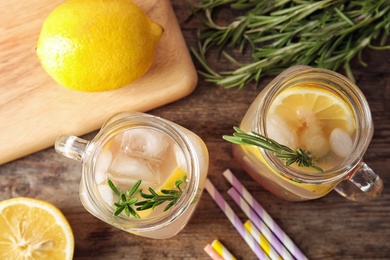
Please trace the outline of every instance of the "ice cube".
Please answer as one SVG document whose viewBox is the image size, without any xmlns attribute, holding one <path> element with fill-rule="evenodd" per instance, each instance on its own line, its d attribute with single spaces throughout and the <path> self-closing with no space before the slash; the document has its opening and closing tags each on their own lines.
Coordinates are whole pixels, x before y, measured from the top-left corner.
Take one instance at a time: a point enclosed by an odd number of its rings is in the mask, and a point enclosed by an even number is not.
<svg viewBox="0 0 390 260">
<path fill-rule="evenodd" d="M 161 161 L 161 160 L 165 159 L 166 153 L 169 146 L 169 141 L 168 137 L 161 133 L 155 130 L 145 129 L 132 129 L 125 132 L 122 143 L 122 151 L 130 155 L 136 156 L 135 155 L 139 156 L 143 158 L 154 159 Z"/>
<path fill-rule="evenodd" d="M 112 159 L 112 154 L 110 150 L 103 150 L 100 154 L 96 163 L 95 170 L 95 180 L 97 184 L 100 184 L 106 181 L 106 173 L 108 169 L 110 166 Z"/>
<path fill-rule="evenodd" d="M 267 124 L 267 131 L 268 137 L 276 141 L 281 144 L 286 146 L 294 150 L 298 148 L 297 145 L 297 136 L 295 132 L 281 117 L 276 115 L 277 114 L 273 114 L 268 117 Z"/>
<path fill-rule="evenodd" d="M 328 141 L 324 135 L 324 134 L 321 128 L 317 124 L 313 122 L 312 124 L 305 129 L 302 133 L 301 138 L 301 142 L 303 146 L 302 148 L 306 150 L 316 157 L 319 158 L 325 155 L 329 152 L 330 148 L 329 142 Z"/>
<path fill-rule="evenodd" d="M 344 158 L 351 154 L 353 149 L 353 142 L 351 137 L 348 133 L 343 130 L 339 128 L 335 128 L 332 132 L 330 136 L 330 145 L 333 152 L 337 155 Z"/>
<path fill-rule="evenodd" d="M 100 184 L 102 185 L 98 185 L 98 191 L 101 197 L 108 205 L 112 206 L 113 204 L 113 192 L 109 186 L 108 184 Z"/>
<path fill-rule="evenodd" d="M 156 165 L 152 162 L 141 158 L 133 157 L 123 153 L 120 153 L 115 156 L 111 165 L 110 166 L 109 171 L 111 178 L 118 178 L 122 180 L 122 181 L 126 180 L 129 182 L 134 182 L 139 180 L 146 181 L 154 183 L 160 183 L 160 175 L 158 165 Z"/>
</svg>

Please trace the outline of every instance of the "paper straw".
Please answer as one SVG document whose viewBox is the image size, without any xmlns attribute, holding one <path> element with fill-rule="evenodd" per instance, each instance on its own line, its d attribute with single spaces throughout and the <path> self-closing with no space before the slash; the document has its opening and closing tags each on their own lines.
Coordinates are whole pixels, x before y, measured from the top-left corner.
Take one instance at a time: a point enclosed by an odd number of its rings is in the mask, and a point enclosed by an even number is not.
<svg viewBox="0 0 390 260">
<path fill-rule="evenodd" d="M 250 232 L 255 239 L 259 244 L 264 251 L 269 255 L 271 259 L 279 260 L 283 260 L 273 248 L 269 242 L 265 237 L 264 235 L 260 233 L 260 232 L 253 224 L 250 220 L 247 220 L 244 224 L 244 226 L 248 232 Z"/>
<path fill-rule="evenodd" d="M 257 201 L 253 197 L 245 188 L 233 174 L 228 168 L 223 174 L 228 181 L 232 184 L 241 195 L 248 203 L 268 227 L 272 230 L 275 235 L 290 252 L 295 258 L 299 260 L 303 259 L 307 260 L 308 259 L 285 233 Z"/>
<path fill-rule="evenodd" d="M 231 223 L 236 229 L 241 236 L 252 250 L 257 257 L 261 260 L 268 260 L 269 258 L 254 239 L 249 232 L 245 230 L 245 228 L 243 224 L 236 214 L 234 213 L 232 209 L 227 203 L 222 196 L 216 189 L 209 179 L 206 179 L 205 188 L 226 216 Z"/>
<path fill-rule="evenodd" d="M 214 240 L 211 244 L 212 248 L 225 260 L 236 260 L 236 259 L 225 247 L 219 240 Z"/>
<path fill-rule="evenodd" d="M 207 244 L 205 248 L 204 249 L 205 252 L 209 255 L 212 260 L 224 260 L 216 251 L 212 246 L 211 244 Z"/>
<path fill-rule="evenodd" d="M 267 243 L 273 246 L 269 250 L 269 254 L 264 247 L 262 247 L 267 253 L 271 259 L 278 259 L 280 255 L 284 260 L 292 260 L 295 258 L 291 254 L 283 245 L 279 239 L 274 235 L 270 229 L 261 219 L 256 213 L 240 195 L 234 187 L 228 190 L 228 193 L 236 203 L 242 210 L 251 221 L 259 232 L 267 239 Z M 260 246 L 265 246 L 265 244 L 260 244 Z"/>
</svg>

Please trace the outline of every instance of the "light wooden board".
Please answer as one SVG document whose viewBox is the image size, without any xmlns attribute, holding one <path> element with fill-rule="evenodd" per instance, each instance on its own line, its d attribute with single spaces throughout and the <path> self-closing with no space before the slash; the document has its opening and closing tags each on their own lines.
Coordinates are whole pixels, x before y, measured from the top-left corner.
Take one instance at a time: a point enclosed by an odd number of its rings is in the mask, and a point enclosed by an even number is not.
<svg viewBox="0 0 390 260">
<path fill-rule="evenodd" d="M 164 27 L 164 33 L 158 45 L 154 63 L 151 68 L 142 78 L 123 88 L 112 91 L 96 93 L 87 93 L 70 90 L 60 86 L 51 79 L 42 68 L 36 55 L 35 48 L 43 21 L 51 11 L 63 1 L 57 0 L 1 0 L 0 5 L 0 164 L 13 160 L 53 145 L 57 136 L 63 134 L 82 135 L 90 132 L 99 129 L 106 119 L 115 113 L 128 110 L 139 111 L 147 111 L 179 99 L 191 93 L 195 88 L 197 81 L 197 75 L 171 5 L 169 0 L 140 0 L 134 1 L 147 13 L 150 18 Z"/>
</svg>

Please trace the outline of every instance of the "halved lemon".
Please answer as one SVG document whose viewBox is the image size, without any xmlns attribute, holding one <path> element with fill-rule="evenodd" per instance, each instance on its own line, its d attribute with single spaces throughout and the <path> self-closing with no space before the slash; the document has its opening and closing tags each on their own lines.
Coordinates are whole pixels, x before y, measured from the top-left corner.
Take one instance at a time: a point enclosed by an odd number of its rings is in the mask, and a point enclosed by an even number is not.
<svg viewBox="0 0 390 260">
<path fill-rule="evenodd" d="M 22 197 L 5 200 L 0 202 L 0 259 L 18 259 L 23 260 L 48 259 L 53 260 L 72 259 L 74 248 L 74 239 L 72 230 L 68 222 L 60 210 L 50 203 L 40 200 Z"/>
</svg>

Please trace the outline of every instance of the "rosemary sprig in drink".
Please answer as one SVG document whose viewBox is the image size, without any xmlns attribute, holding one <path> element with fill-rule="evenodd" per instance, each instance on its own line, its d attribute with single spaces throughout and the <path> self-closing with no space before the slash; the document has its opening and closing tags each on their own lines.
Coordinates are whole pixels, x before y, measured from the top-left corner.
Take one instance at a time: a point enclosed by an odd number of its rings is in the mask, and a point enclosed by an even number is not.
<svg viewBox="0 0 390 260">
<path fill-rule="evenodd" d="M 198 34 L 198 46 L 190 50 L 203 68 L 200 72 L 206 80 L 228 88 L 235 87 L 242 88 L 250 82 L 258 83 L 261 76 L 278 74 L 287 68 L 297 64 L 314 66 L 335 71 L 342 66 L 350 80 L 354 80 L 353 74 L 350 67 L 350 61 L 356 56 L 363 66 L 367 65 L 361 60 L 361 55 L 364 49 L 369 48 L 380 50 L 390 49 L 390 45 L 386 45 L 389 34 L 390 14 L 389 0 L 345 1 L 341 0 L 296 1 L 276 0 L 203 0 L 195 6 L 194 14 L 204 23 Z M 207 60 L 209 49 L 217 49 L 233 65 L 230 71 L 219 72 L 211 67 Z M 228 23 L 220 24 L 218 18 L 222 16 L 215 14 L 226 9 L 234 9 L 229 13 L 231 18 Z"/>
<path fill-rule="evenodd" d="M 109 178 L 108 180 L 108 184 L 115 194 L 119 196 L 119 201 L 113 204 L 116 206 L 116 210 L 114 211 L 114 215 L 116 216 L 120 214 L 124 209 L 125 211 L 126 215 L 128 218 L 131 214 L 134 218 L 140 218 L 140 217 L 132 207 L 138 200 L 137 198 L 133 198 L 133 196 L 138 189 L 141 183 L 141 180 L 137 181 L 133 186 L 133 187 L 126 192 L 124 193 L 120 192 L 114 184 Z"/>
<path fill-rule="evenodd" d="M 116 216 L 125 211 L 127 217 L 131 216 L 135 218 L 140 218 L 139 214 L 135 211 L 140 211 L 150 209 L 154 210 L 158 206 L 164 203 L 169 201 L 168 205 L 164 209 L 163 211 L 166 211 L 170 208 L 177 203 L 183 192 L 182 188 L 180 186 L 184 181 L 180 179 L 175 182 L 175 186 L 178 190 L 170 190 L 162 189 L 161 192 L 163 194 L 159 194 L 150 187 L 148 189 L 150 194 L 143 193 L 141 188 L 139 189 L 142 181 L 138 180 L 129 190 L 124 193 L 119 191 L 118 189 L 110 179 L 108 179 L 108 184 L 111 189 L 115 194 L 119 196 L 119 201 L 113 204 L 117 207 L 113 214 Z M 145 200 L 139 202 L 137 197 L 133 197 L 136 192 Z M 137 207 L 134 210 L 133 206 Z"/>
<path fill-rule="evenodd" d="M 275 141 L 269 138 L 259 134 L 253 131 L 249 134 L 243 131 L 237 127 L 233 127 L 235 133 L 231 136 L 224 135 L 222 138 L 229 142 L 241 145 L 252 145 L 257 146 L 270 151 L 274 153 L 277 157 L 282 159 L 285 161 L 285 165 L 289 166 L 294 163 L 301 167 L 310 167 L 318 171 L 323 172 L 323 170 L 315 165 L 308 151 L 299 148 L 295 151 L 290 148 Z"/>
<path fill-rule="evenodd" d="M 170 201 L 168 205 L 165 207 L 163 211 L 166 211 L 174 205 L 178 200 L 181 196 L 183 192 L 180 186 L 183 182 L 184 181 L 180 179 L 175 182 L 175 187 L 177 187 L 177 190 L 168 190 L 162 189 L 161 192 L 164 195 L 160 195 L 154 191 L 150 186 L 149 189 L 150 194 L 146 194 L 142 192 L 142 190 L 139 191 L 140 196 L 146 200 L 135 203 L 135 206 L 139 206 L 137 209 L 138 211 L 150 209 L 150 208 L 153 209 L 163 203 L 167 201 Z"/>
</svg>

